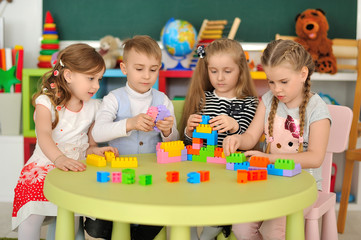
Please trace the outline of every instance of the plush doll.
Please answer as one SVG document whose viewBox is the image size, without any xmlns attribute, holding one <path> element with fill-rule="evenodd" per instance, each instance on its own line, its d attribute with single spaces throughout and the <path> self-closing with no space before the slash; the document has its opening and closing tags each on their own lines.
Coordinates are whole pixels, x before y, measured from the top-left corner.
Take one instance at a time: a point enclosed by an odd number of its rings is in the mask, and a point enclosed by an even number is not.
<svg viewBox="0 0 361 240">
<path fill-rule="evenodd" d="M 308 9 L 296 16 L 296 33 L 298 37 L 294 40 L 304 46 L 306 50 L 310 53 L 315 63 L 317 72 L 335 74 L 337 71 L 337 64 L 336 59 L 333 54 L 332 47 L 332 41 L 327 38 L 327 33 L 329 29 L 329 25 L 324 12 L 320 9 Z"/>
<path fill-rule="evenodd" d="M 105 62 L 106 68 L 108 69 L 115 68 L 115 67 L 117 63 L 117 59 L 120 55 L 119 49 L 120 43 L 120 39 L 109 35 L 107 35 L 100 40 L 100 48 L 99 52 L 102 56 Z"/>
</svg>

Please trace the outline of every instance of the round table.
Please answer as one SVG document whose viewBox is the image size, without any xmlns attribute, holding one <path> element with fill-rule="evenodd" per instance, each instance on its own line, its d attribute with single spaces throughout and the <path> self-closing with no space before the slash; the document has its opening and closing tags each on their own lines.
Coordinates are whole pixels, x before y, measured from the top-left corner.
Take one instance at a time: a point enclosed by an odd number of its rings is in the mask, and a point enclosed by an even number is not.
<svg viewBox="0 0 361 240">
<path fill-rule="evenodd" d="M 165 164 L 156 164 L 156 154 L 140 154 L 138 155 L 129 155 L 138 157 L 138 168 L 135 168 L 136 182 L 132 185 L 108 182 L 104 183 L 97 182 L 97 171 L 120 172 L 122 168 L 111 168 L 110 163 L 105 167 L 87 166 L 87 170 L 83 172 L 65 172 L 58 169 L 52 170 L 46 177 L 44 188 L 44 193 L 47 199 L 58 206 L 58 213 L 56 239 L 74 239 L 74 212 L 84 215 L 114 221 L 113 234 L 114 239 L 130 239 L 129 223 L 171 226 L 171 240 L 185 240 L 190 238 L 190 226 L 226 225 L 236 223 L 264 220 L 287 215 L 286 238 L 295 240 L 304 238 L 303 210 L 312 204 L 317 198 L 317 190 L 314 178 L 305 171 L 295 177 L 284 177 L 268 175 L 268 180 L 251 182 L 243 184 L 237 183 L 237 171 L 226 170 L 223 164 L 204 163 L 191 161 Z M 210 170 L 210 181 L 193 184 L 187 182 L 187 172 Z M 173 183 L 166 182 L 166 171 L 180 171 L 180 181 Z M 138 183 L 140 174 L 150 174 L 154 177 L 152 185 L 144 186 Z"/>
</svg>

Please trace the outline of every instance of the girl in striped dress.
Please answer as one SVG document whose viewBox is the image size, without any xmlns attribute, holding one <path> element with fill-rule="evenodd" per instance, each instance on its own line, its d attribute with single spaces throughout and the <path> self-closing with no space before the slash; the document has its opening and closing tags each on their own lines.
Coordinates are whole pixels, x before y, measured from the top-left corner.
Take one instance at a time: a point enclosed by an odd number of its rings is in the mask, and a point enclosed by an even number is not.
<svg viewBox="0 0 361 240">
<path fill-rule="evenodd" d="M 218 147 L 222 147 L 223 139 L 229 135 L 240 134 L 246 131 L 252 120 L 255 114 L 258 102 L 257 96 L 245 54 L 239 42 L 228 39 L 219 39 L 214 41 L 205 48 L 201 46 L 196 50 L 200 57 L 193 74 L 188 92 L 185 100 L 185 104 L 181 123 L 184 130 L 183 134 L 186 145 L 192 144 L 192 133 L 202 120 L 202 115 L 209 115 L 210 119 L 209 123 L 213 130 L 218 131 Z M 205 227 L 199 239 L 195 228 L 192 229 L 192 240 L 207 240 L 214 239 L 222 229 L 222 227 Z"/>
</svg>

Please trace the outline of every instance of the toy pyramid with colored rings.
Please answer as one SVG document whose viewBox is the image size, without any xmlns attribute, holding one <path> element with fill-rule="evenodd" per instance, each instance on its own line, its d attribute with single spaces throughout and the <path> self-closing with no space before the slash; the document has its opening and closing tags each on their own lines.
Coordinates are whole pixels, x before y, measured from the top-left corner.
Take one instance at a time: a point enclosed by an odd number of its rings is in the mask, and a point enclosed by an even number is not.
<svg viewBox="0 0 361 240">
<path fill-rule="evenodd" d="M 37 64 L 39 68 L 52 68 L 51 60 L 52 56 L 55 52 L 59 51 L 59 46 L 58 33 L 56 30 L 56 24 L 55 24 L 52 16 L 49 11 L 47 11 L 45 21 L 43 34 L 43 38 L 41 42 L 41 48 L 40 55 L 38 58 L 38 64 Z"/>
</svg>

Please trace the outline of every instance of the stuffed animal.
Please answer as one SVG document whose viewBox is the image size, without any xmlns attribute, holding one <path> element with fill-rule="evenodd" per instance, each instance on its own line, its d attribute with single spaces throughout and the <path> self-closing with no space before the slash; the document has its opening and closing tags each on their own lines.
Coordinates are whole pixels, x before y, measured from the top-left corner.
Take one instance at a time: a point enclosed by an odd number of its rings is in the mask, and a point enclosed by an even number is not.
<svg viewBox="0 0 361 240">
<path fill-rule="evenodd" d="M 311 55 L 315 63 L 316 69 L 314 69 L 318 72 L 335 74 L 337 71 L 337 64 L 336 59 L 333 54 L 332 47 L 332 41 L 327 38 L 327 33 L 329 29 L 329 25 L 324 12 L 320 9 L 308 9 L 296 16 L 296 33 L 298 37 L 294 40 L 297 42 L 304 46 L 304 47 Z"/>
<path fill-rule="evenodd" d="M 115 68 L 117 63 L 117 59 L 120 55 L 119 49 L 120 43 L 120 39 L 114 37 L 110 35 L 108 35 L 100 39 L 100 48 L 99 52 L 102 56 L 105 62 L 106 68 L 108 69 Z"/>
</svg>

